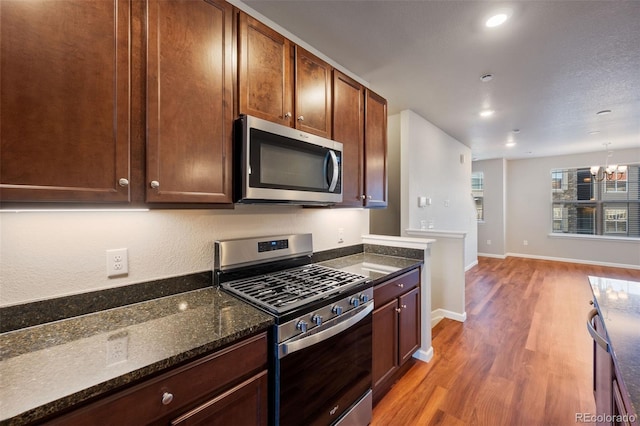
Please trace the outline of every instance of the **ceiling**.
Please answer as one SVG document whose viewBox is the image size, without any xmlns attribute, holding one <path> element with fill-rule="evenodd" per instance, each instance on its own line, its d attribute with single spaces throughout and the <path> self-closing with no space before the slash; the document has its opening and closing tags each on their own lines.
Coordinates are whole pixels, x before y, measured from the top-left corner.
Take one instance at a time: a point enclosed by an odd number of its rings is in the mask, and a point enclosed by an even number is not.
<svg viewBox="0 0 640 426">
<path fill-rule="evenodd" d="M 586 1 L 566 0 L 497 2 L 493 1 L 315 0 L 247 0 L 243 2 L 368 83 L 370 87 L 388 100 L 389 114 L 411 109 L 471 149 L 474 159 L 539 157 L 605 150 L 603 143 L 610 143 L 609 149 L 640 148 L 640 1 Z M 483 23 L 493 12 L 506 8 L 511 18 L 498 28 L 486 28 Z M 485 108 L 495 110 L 493 117 L 481 118 L 478 113 Z M 488 72 L 494 77 L 485 84 L 479 78 Z M 600 110 L 611 110 L 611 114 L 595 115 Z M 506 147 L 508 141 L 514 141 L 516 146 Z"/>
</svg>

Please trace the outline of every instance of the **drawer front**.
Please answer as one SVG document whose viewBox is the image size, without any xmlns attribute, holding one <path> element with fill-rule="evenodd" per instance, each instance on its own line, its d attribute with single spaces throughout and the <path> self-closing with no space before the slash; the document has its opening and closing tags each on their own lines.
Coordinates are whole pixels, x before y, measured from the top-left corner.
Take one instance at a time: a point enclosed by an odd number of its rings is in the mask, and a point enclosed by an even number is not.
<svg viewBox="0 0 640 426">
<path fill-rule="evenodd" d="M 49 424 L 64 425 L 93 425 L 102 424 L 139 425 L 146 424 L 191 406 L 197 401 L 201 401 L 206 397 L 210 397 L 217 391 L 221 391 L 241 379 L 266 368 L 267 360 L 267 343 L 266 334 L 259 335 L 205 357 L 136 386 L 91 404 L 60 418 L 54 420 Z"/>
<path fill-rule="evenodd" d="M 378 307 L 416 287 L 420 284 L 420 268 L 417 268 L 389 281 L 374 287 L 374 303 L 376 307 Z"/>
</svg>

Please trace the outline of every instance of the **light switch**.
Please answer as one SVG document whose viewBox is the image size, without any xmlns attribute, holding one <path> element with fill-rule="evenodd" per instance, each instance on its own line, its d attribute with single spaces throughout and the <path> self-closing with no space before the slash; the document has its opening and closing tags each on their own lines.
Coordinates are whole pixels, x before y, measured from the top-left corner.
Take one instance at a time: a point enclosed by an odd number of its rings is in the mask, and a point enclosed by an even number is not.
<svg viewBox="0 0 640 426">
<path fill-rule="evenodd" d="M 420 196 L 419 198 L 418 196 L 418 207 L 426 207 L 427 205 L 427 197 Z"/>
</svg>

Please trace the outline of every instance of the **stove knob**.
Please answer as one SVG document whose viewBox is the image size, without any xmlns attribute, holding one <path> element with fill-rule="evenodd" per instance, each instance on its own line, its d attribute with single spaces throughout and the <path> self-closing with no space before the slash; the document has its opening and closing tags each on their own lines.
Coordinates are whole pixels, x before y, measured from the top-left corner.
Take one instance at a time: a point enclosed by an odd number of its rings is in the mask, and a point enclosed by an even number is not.
<svg viewBox="0 0 640 426">
<path fill-rule="evenodd" d="M 343 308 L 341 306 L 337 305 L 335 305 L 332 309 L 332 313 L 336 315 L 341 315 L 343 312 Z"/>
<path fill-rule="evenodd" d="M 311 320 L 315 325 L 319 326 L 321 325 L 323 320 L 322 316 L 315 314 L 314 314 L 311 319 Z"/>
<path fill-rule="evenodd" d="M 367 303 L 369 300 L 369 298 L 367 294 L 364 294 L 360 295 L 360 301 L 363 303 Z"/>
<path fill-rule="evenodd" d="M 354 307 L 358 307 L 359 305 L 359 298 L 355 297 L 351 297 L 349 301 L 350 305 L 352 305 Z"/>
<path fill-rule="evenodd" d="M 296 328 L 302 332 L 304 333 L 308 331 L 307 330 L 308 324 L 304 321 L 300 320 L 296 325 Z"/>
</svg>

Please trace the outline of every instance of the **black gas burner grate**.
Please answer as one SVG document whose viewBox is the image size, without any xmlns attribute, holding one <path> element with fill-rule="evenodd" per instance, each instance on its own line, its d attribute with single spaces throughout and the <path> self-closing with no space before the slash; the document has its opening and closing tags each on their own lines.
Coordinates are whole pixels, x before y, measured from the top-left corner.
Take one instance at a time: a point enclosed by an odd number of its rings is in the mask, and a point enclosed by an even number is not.
<svg viewBox="0 0 640 426">
<path fill-rule="evenodd" d="M 313 301 L 345 290 L 366 280 L 364 276 L 314 264 L 310 264 L 299 267 L 224 283 L 221 285 L 226 289 L 261 306 L 265 307 L 276 313 L 281 313 Z"/>
</svg>

